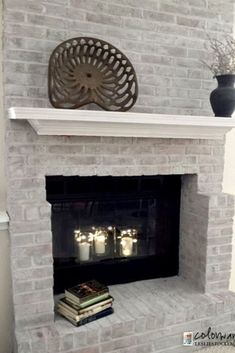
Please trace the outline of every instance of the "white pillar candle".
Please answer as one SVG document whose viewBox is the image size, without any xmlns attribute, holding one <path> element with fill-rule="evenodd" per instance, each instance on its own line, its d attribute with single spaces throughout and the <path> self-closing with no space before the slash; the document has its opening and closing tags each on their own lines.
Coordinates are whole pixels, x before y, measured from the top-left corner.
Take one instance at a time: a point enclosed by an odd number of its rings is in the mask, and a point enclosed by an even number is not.
<svg viewBox="0 0 235 353">
<path fill-rule="evenodd" d="M 122 251 L 123 256 L 131 256 L 133 252 L 133 239 L 129 237 L 122 237 L 121 241 Z"/>
<path fill-rule="evenodd" d="M 95 250 L 96 254 L 100 255 L 105 253 L 105 235 L 101 234 L 95 237 Z"/>
<path fill-rule="evenodd" d="M 87 242 L 81 242 L 78 244 L 79 248 L 79 257 L 80 261 L 88 261 L 90 257 L 90 244 Z"/>
</svg>

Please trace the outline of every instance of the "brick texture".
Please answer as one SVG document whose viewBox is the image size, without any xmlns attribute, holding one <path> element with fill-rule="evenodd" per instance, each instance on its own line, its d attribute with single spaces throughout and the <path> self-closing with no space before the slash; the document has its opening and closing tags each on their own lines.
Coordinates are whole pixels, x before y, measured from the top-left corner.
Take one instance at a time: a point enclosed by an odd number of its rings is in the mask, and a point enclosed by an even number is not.
<svg viewBox="0 0 235 353">
<path fill-rule="evenodd" d="M 178 174 L 182 175 L 180 240 L 180 275 L 191 288 L 202 293 L 228 293 L 231 263 L 232 222 L 233 212 L 233 197 L 222 193 L 222 179 L 224 159 L 224 140 L 156 139 L 133 138 L 36 136 L 34 131 L 26 125 L 13 125 L 7 135 L 9 165 L 8 176 L 8 211 L 11 219 L 10 228 L 12 243 L 12 260 L 13 294 L 16 328 L 20 330 L 45 325 L 53 325 L 53 296 L 52 292 L 53 274 L 50 223 L 50 205 L 46 202 L 45 187 L 45 175 L 133 175 Z M 94 341 L 92 347 L 86 343 L 80 348 L 80 339 L 76 344 L 83 353 L 99 349 L 103 352 L 110 352 L 132 346 L 132 351 L 144 350 L 157 351 L 154 344 L 149 345 L 145 338 L 136 337 L 137 333 L 145 332 L 146 328 L 155 330 L 151 335 L 157 340 L 156 325 L 168 327 L 184 322 L 184 317 L 191 314 L 185 311 L 178 318 L 176 312 L 161 321 L 158 314 L 148 315 L 145 308 L 143 301 L 133 306 L 130 302 L 122 302 L 116 306 L 117 315 L 107 320 L 113 331 L 104 336 L 101 344 L 92 332 L 90 324 L 88 331 Z M 178 332 L 168 340 L 161 340 L 162 347 L 178 346 L 181 336 Z M 41 343 L 41 350 L 45 350 L 45 344 L 50 344 L 49 353 L 55 351 L 59 341 L 55 339 Z M 10 173 L 11 166 L 15 164 L 17 159 L 18 173 Z M 61 347 L 71 344 L 62 338 Z M 31 344 L 31 351 L 36 353 L 39 348 Z M 135 327 L 127 321 L 138 320 Z M 196 294 L 196 302 L 201 300 Z M 123 332 L 129 333 L 127 339 Z M 61 352 L 65 352 L 65 348 L 60 348 Z M 17 139 L 20 132 L 21 140 Z M 118 301 L 118 291 L 115 295 Z M 153 308 L 156 304 L 150 302 Z M 105 341 L 111 335 L 110 341 Z M 120 316 L 124 319 L 117 321 Z M 156 281 L 156 288 L 160 288 Z M 65 324 L 63 319 L 61 325 Z M 211 315 L 215 315 L 214 310 Z"/>
<path fill-rule="evenodd" d="M 4 13 L 5 69 L 5 89 L 7 106 L 21 105 L 26 106 L 48 106 L 47 81 L 47 64 L 52 50 L 62 41 L 69 38 L 79 36 L 94 36 L 110 42 L 121 50 L 128 56 L 135 67 L 139 83 L 139 98 L 133 110 L 146 112 L 200 115 L 211 114 L 208 99 L 211 89 L 215 87 L 211 73 L 202 65 L 201 60 L 206 59 L 208 54 L 204 44 L 208 36 L 219 37 L 226 33 L 232 33 L 233 23 L 233 1 L 226 0 L 222 3 L 218 0 L 185 1 L 167 0 L 125 1 L 99 0 L 88 1 L 82 0 L 47 1 L 25 0 L 4 0 L 5 9 Z"/>
<path fill-rule="evenodd" d="M 170 278 L 137 282 L 126 285 L 118 285 L 110 287 L 111 294 L 115 297 L 114 307 L 115 311 L 113 315 L 79 328 L 74 328 L 66 321 L 59 317 L 56 317 L 55 323 L 42 326 L 30 327 L 23 331 L 17 329 L 16 334 L 19 343 L 18 348 L 18 353 L 43 353 L 47 352 L 52 353 L 62 352 L 77 353 L 147 353 L 183 352 L 182 339 L 184 331 L 207 332 L 209 326 L 214 331 L 225 333 L 233 332 L 235 321 L 234 307 L 235 299 L 235 294 L 227 292 L 222 295 L 214 294 L 195 294 L 190 284 L 180 278 Z M 187 347 L 188 352 L 194 352 L 197 347 Z"/>
<path fill-rule="evenodd" d="M 233 197 L 222 193 L 222 184 L 224 161 L 224 141 L 126 138 L 37 136 L 26 122 L 7 122 L 7 142 L 8 210 L 11 220 L 10 225 L 14 312 L 18 353 L 62 352 L 77 353 L 151 353 L 174 351 L 181 352 L 182 331 L 192 328 L 198 330 L 207 325 L 218 327 L 223 323 L 223 330 L 235 321 L 231 307 L 234 299 L 228 291 L 231 263 Z M 44 107 L 49 106 L 47 87 L 47 65 L 52 50 L 63 40 L 78 36 L 94 36 L 112 43 L 127 55 L 135 67 L 139 84 L 139 96 L 133 111 L 195 115 L 207 115 L 212 113 L 208 101 L 209 93 L 215 86 L 210 72 L 202 65 L 201 60 L 206 58 L 205 42 L 208 35 L 221 37 L 226 32 L 231 34 L 233 25 L 233 1 L 207 0 L 145 0 L 95 0 L 91 1 L 81 0 L 4 0 L 4 53 L 5 107 L 16 106 Z M 134 298 L 135 305 L 121 301 L 119 290 L 114 288 L 114 295 L 117 299 L 116 313 L 108 318 L 76 330 L 63 320 L 54 321 L 52 237 L 51 231 L 50 206 L 46 202 L 45 175 L 135 175 L 182 174 L 182 190 L 180 240 L 180 279 L 154 282 L 157 297 L 149 295 L 149 304 Z M 173 300 L 174 292 L 178 302 Z M 156 298 L 162 301 L 161 307 Z M 181 301 L 186 295 L 186 302 Z"/>
</svg>

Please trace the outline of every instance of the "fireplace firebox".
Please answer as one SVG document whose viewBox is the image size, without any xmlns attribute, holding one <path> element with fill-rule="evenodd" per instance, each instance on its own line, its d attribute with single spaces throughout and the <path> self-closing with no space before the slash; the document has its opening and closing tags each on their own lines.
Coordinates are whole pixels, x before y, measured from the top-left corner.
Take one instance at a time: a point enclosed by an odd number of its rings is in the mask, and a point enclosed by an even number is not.
<svg viewBox="0 0 235 353">
<path fill-rule="evenodd" d="M 108 176 L 89 176 L 85 177 L 73 176 L 46 176 L 47 201 L 52 205 L 52 224 L 54 268 L 54 290 L 55 294 L 61 293 L 64 289 L 83 281 L 94 278 L 108 285 L 153 278 L 174 276 L 178 274 L 179 254 L 179 227 L 180 207 L 181 175 L 159 175 L 155 176 L 124 176 L 120 177 Z"/>
</svg>

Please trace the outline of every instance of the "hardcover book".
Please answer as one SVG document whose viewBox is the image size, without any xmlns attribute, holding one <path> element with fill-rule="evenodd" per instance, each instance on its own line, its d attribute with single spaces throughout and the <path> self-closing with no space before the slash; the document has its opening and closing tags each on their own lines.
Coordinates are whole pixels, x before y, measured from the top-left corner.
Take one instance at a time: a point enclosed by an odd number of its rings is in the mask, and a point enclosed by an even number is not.
<svg viewBox="0 0 235 353">
<path fill-rule="evenodd" d="M 82 308 L 78 305 L 69 300 L 65 297 L 60 299 L 58 303 L 58 304 L 68 310 L 75 315 L 79 315 L 87 312 L 103 305 L 110 304 L 113 302 L 113 297 L 109 295 L 107 299 L 102 300 L 92 305 L 87 306 L 89 307 Z"/>
<path fill-rule="evenodd" d="M 63 315 L 66 316 L 68 316 L 74 320 L 75 320 L 78 322 L 88 317 L 96 314 L 111 307 L 113 305 L 109 303 L 110 304 L 103 305 L 87 312 L 82 314 L 77 315 L 72 313 L 59 304 L 57 306 L 57 311 Z"/>
<path fill-rule="evenodd" d="M 108 287 L 102 284 L 95 280 L 90 280 L 92 281 L 85 282 L 77 285 L 73 287 L 66 290 L 65 291 L 65 296 L 73 301 L 77 304 L 90 303 L 87 305 L 91 305 L 95 303 L 92 300 L 99 297 L 99 299 L 104 299 L 108 297 L 109 295 Z"/>
<path fill-rule="evenodd" d="M 108 298 L 110 294 L 109 293 L 105 293 L 105 294 L 100 295 L 88 300 L 81 303 L 79 303 L 73 298 L 67 297 L 66 295 L 66 300 L 74 305 L 74 304 L 78 306 L 81 309 L 86 308 L 94 304 L 102 301 Z"/>
<path fill-rule="evenodd" d="M 112 307 L 110 307 L 100 312 L 90 316 L 82 319 L 78 321 L 68 315 L 61 313 L 65 318 L 73 324 L 73 325 L 78 326 L 84 325 L 88 323 L 101 318 L 109 315 L 113 313 L 114 312 Z"/>
</svg>

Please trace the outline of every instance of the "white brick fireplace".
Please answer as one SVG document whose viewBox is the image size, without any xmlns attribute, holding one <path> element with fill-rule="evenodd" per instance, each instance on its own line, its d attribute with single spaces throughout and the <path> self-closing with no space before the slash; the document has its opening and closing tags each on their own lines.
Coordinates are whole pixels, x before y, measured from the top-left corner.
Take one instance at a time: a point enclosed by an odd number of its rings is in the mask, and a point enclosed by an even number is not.
<svg viewBox="0 0 235 353">
<path fill-rule="evenodd" d="M 56 110 L 52 109 L 15 108 L 10 111 L 10 128 L 7 133 L 8 159 L 8 210 L 10 218 L 11 249 L 16 345 L 19 353 L 106 353 L 182 352 L 182 331 L 201 331 L 209 326 L 225 331 L 235 329 L 235 295 L 228 291 L 231 267 L 232 239 L 232 228 L 234 212 L 234 198 L 222 192 L 225 135 L 235 124 L 234 119 L 201 117 L 152 115 L 136 113 L 118 113 Z M 141 175 L 165 175 L 182 174 L 180 226 L 180 269 L 178 278 L 158 279 L 111 287 L 111 292 L 115 298 L 113 315 L 80 328 L 75 328 L 64 320 L 54 316 L 52 242 L 50 205 L 46 202 L 45 179 L 47 175 L 81 176 L 104 175 L 122 176 Z"/>
<path fill-rule="evenodd" d="M 208 37 L 224 38 L 224 33 L 233 33 L 234 23 L 234 5 L 232 0 L 118 0 L 20 0 L 3 0 L 3 76 L 4 104 L 6 109 L 12 106 L 29 107 L 22 110 L 15 110 L 15 120 L 6 123 L 6 130 L 8 211 L 10 218 L 11 253 L 15 322 L 16 350 L 20 353 L 155 353 L 182 353 L 182 332 L 204 330 L 210 325 L 222 331 L 234 331 L 234 297 L 228 291 L 231 263 L 233 197 L 222 192 L 224 153 L 224 136 L 231 120 L 219 120 L 219 126 L 215 126 L 217 119 L 206 117 L 212 114 L 208 98 L 215 85 L 211 74 L 200 61 L 207 58 L 208 52 L 205 43 Z M 140 282 L 127 287 L 117 286 L 111 290 L 115 298 L 115 314 L 86 326 L 76 329 L 64 320 L 54 317 L 51 217 L 50 205 L 46 203 L 45 175 L 120 175 L 157 174 L 182 174 L 182 190 L 180 268 L 180 278 L 150 280 L 144 287 Z M 69 112 L 64 122 L 60 111 L 56 110 L 52 113 L 29 110 L 33 107 L 45 108 L 49 106 L 48 93 L 48 61 L 53 50 L 61 41 L 80 36 L 88 36 L 102 39 L 117 47 L 129 58 L 135 69 L 138 78 L 139 96 L 133 111 L 155 114 L 147 119 L 149 124 L 136 124 L 135 118 L 129 126 L 131 116 L 120 126 L 121 119 L 110 126 L 113 117 L 106 118 L 94 128 L 95 123 L 91 117 L 84 118 L 77 112 L 75 125 Z M 188 115 L 183 118 L 178 117 L 156 116 L 155 113 L 164 114 Z M 32 128 L 25 119 L 30 121 Z"/>
</svg>

